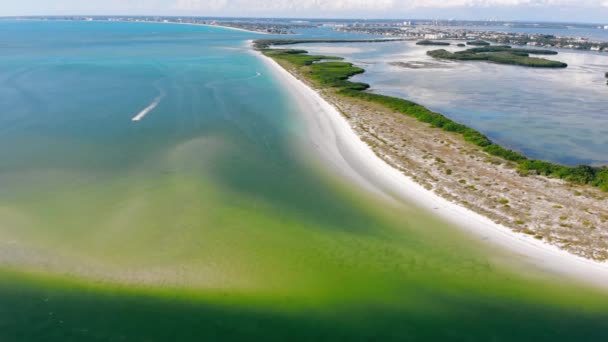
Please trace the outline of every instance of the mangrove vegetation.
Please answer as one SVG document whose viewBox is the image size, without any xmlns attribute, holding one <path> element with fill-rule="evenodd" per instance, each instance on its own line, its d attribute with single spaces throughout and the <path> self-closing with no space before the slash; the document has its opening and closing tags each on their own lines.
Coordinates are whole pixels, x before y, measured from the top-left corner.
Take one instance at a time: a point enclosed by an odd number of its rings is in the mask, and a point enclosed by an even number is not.
<svg viewBox="0 0 608 342">
<path fill-rule="evenodd" d="M 536 57 L 530 57 L 530 54 L 543 55 L 555 55 L 558 53 L 552 50 L 532 49 L 526 49 L 512 48 L 509 46 L 485 46 L 454 52 L 450 52 L 444 49 L 428 51 L 426 54 L 434 58 L 463 61 L 485 61 L 500 64 L 513 65 L 542 68 L 565 68 L 569 65 L 565 63 Z"/>
<path fill-rule="evenodd" d="M 474 41 L 469 41 L 466 43 L 467 45 L 476 46 L 489 46 L 490 44 L 491 43 L 481 40 L 476 40 Z"/>
<path fill-rule="evenodd" d="M 386 39 L 358 39 L 350 40 L 328 39 L 303 39 L 299 40 L 295 39 L 280 39 L 258 40 L 254 41 L 253 44 L 254 48 L 261 50 L 267 49 L 273 46 L 277 46 L 297 44 L 314 43 L 374 43 L 387 42 L 406 41 L 410 39 L 391 38 Z"/>
<path fill-rule="evenodd" d="M 416 45 L 431 46 L 449 46 L 450 44 L 451 43 L 438 41 L 428 40 L 417 41 Z"/>
</svg>

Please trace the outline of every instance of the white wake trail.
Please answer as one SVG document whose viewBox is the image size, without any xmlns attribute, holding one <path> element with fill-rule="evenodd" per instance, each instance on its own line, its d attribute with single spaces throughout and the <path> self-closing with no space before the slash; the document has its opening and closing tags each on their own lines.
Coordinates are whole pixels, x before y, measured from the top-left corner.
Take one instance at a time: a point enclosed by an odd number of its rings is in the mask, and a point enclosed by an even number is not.
<svg viewBox="0 0 608 342">
<path fill-rule="evenodd" d="M 164 97 L 165 93 L 161 91 L 161 92 L 146 108 L 141 111 L 135 116 L 131 120 L 135 122 L 142 120 L 145 116 L 156 108 L 160 103 Z"/>
</svg>

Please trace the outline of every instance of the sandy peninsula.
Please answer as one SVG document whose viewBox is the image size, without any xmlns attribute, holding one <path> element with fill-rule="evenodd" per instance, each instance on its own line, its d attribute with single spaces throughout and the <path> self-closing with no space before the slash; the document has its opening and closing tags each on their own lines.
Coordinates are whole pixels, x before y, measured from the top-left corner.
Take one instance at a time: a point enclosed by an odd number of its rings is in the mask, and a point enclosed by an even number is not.
<svg viewBox="0 0 608 342">
<path fill-rule="evenodd" d="M 516 259 L 542 269 L 547 272 L 561 275 L 599 287 L 608 289 L 608 264 L 573 254 L 552 244 L 547 243 L 530 234 L 519 233 L 504 225 L 497 223 L 492 219 L 468 208 L 457 201 L 448 199 L 418 182 L 406 170 L 398 169 L 394 163 L 389 163 L 391 157 L 386 155 L 378 156 L 381 152 L 375 149 L 361 132 L 361 128 L 353 125 L 350 108 L 348 114 L 343 107 L 338 110 L 331 95 L 314 89 L 307 81 L 299 78 L 294 70 L 287 70 L 272 59 L 258 53 L 274 76 L 285 85 L 285 88 L 296 101 L 305 114 L 303 118 L 311 141 L 318 155 L 334 170 L 370 191 L 393 200 L 413 203 L 423 209 L 434 213 L 446 221 L 493 245 L 509 250 Z"/>
</svg>

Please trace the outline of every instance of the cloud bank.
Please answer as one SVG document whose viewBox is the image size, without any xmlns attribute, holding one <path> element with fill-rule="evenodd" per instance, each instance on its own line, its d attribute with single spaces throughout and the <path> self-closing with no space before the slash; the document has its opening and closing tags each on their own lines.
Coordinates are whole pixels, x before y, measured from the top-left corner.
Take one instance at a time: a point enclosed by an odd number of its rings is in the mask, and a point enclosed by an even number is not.
<svg viewBox="0 0 608 342">
<path fill-rule="evenodd" d="M 409 18 L 436 18 L 481 19 L 492 17 L 510 20 L 516 19 L 524 20 L 567 21 L 608 22 L 608 0 L 86 0 L 22 0 L 16 1 L 0 0 L 0 15 L 14 15 L 117 14 L 219 16 L 249 16 L 308 17 Z"/>
<path fill-rule="evenodd" d="M 608 7 L 608 0 L 175 0 L 174 8 L 182 10 L 214 10 L 249 9 L 257 11 L 281 11 L 304 10 L 337 11 L 351 11 L 370 10 L 374 11 L 401 10 L 425 8 L 434 8 L 443 9 L 463 7 L 473 8 L 510 7 L 576 7 L 589 8 Z"/>
</svg>

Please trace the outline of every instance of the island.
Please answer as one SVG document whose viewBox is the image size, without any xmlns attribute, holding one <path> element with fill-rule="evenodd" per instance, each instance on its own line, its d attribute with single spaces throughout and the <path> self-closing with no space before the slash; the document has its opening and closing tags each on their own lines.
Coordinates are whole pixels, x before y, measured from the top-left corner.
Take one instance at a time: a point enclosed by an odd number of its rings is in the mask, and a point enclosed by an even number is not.
<svg viewBox="0 0 608 342">
<path fill-rule="evenodd" d="M 434 58 L 441 59 L 464 61 L 485 61 L 499 64 L 514 65 L 538 68 L 565 68 L 569 65 L 565 63 L 536 57 L 530 57 L 530 54 L 543 55 L 555 55 L 558 53 L 552 50 L 534 49 L 528 49 L 512 48 L 509 46 L 487 46 L 485 47 L 473 48 L 461 51 L 454 52 L 450 52 L 444 49 L 428 51 L 426 54 Z"/>
<path fill-rule="evenodd" d="M 424 40 L 416 42 L 416 45 L 431 46 L 448 46 L 451 44 L 447 42 L 446 42 L 430 40 Z"/>
<path fill-rule="evenodd" d="M 491 43 L 481 40 L 476 40 L 474 41 L 470 41 L 466 43 L 467 45 L 476 46 L 489 46 L 490 44 Z"/>
</svg>

